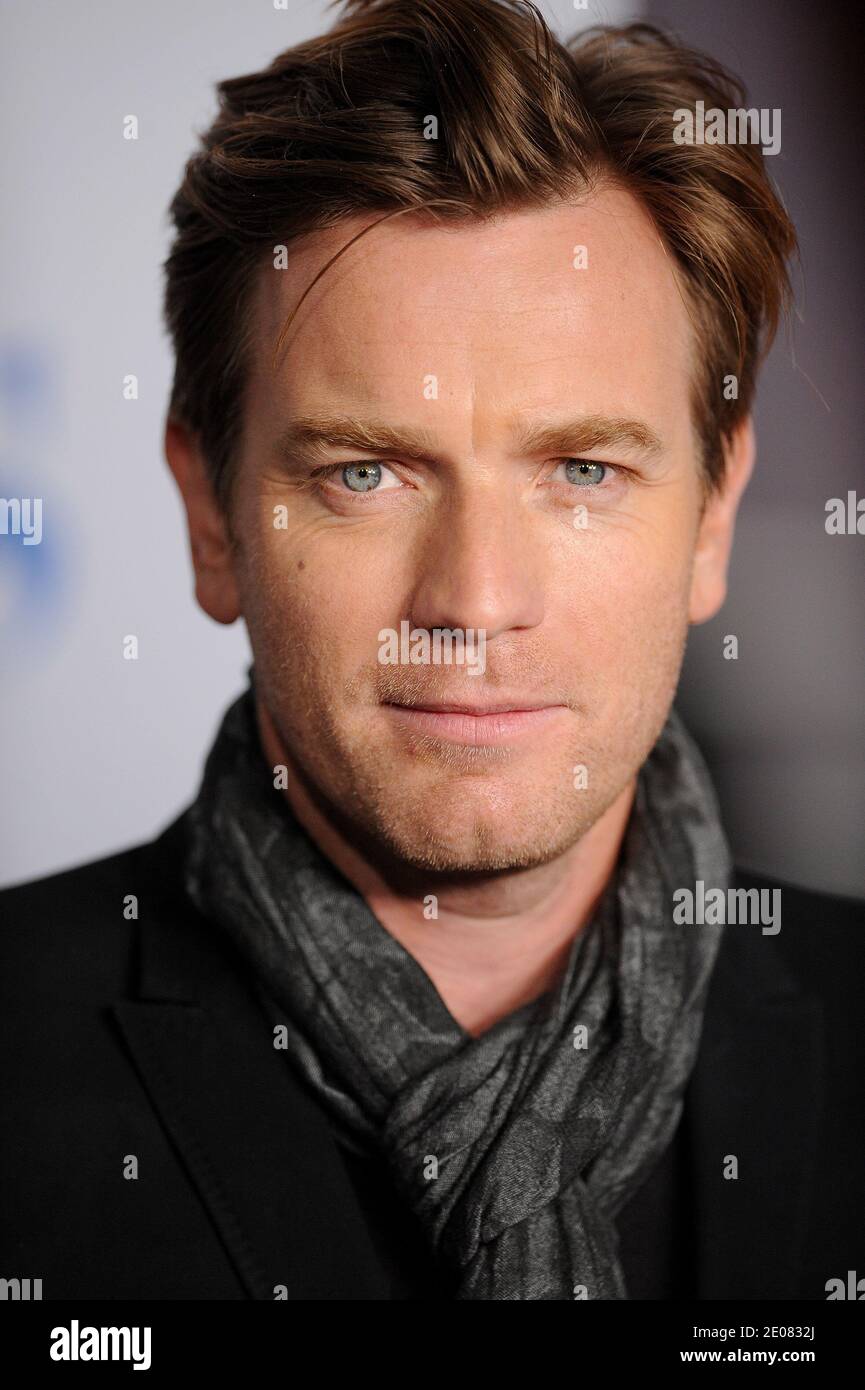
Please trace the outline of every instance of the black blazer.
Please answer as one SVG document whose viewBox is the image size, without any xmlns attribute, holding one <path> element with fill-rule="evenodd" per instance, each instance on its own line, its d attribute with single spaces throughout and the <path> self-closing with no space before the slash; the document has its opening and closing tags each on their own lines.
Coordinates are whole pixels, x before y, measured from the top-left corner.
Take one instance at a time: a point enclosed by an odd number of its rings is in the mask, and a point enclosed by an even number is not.
<svg viewBox="0 0 865 1390">
<path fill-rule="evenodd" d="M 374 1299 L 413 1296 L 397 1290 L 347 1164 L 322 1111 L 295 1077 L 286 1053 L 275 1049 L 268 1001 L 223 933 L 200 917 L 183 892 L 184 815 L 151 843 L 0 893 L 0 1278 L 43 1279 L 43 1299 Z M 666 1158 L 630 1205 L 651 1214 L 663 1172 L 690 1239 L 682 1249 L 681 1296 L 700 1299 L 825 1299 L 827 1280 L 865 1274 L 865 1138 L 863 1134 L 865 905 L 737 871 L 737 887 L 782 887 L 782 927 L 776 936 L 763 935 L 759 926 L 728 926 L 711 983 L 701 1042 L 673 1149 L 679 1156 L 674 1188 Z M 451 1297 L 447 1274 L 416 1281 L 414 1297 Z M 420 1235 L 405 1212 L 405 1261 L 422 1264 Z M 124 917 L 124 899 L 137 895 L 138 920 Z M 738 1158 L 738 1179 L 723 1177 L 728 1155 Z"/>
</svg>

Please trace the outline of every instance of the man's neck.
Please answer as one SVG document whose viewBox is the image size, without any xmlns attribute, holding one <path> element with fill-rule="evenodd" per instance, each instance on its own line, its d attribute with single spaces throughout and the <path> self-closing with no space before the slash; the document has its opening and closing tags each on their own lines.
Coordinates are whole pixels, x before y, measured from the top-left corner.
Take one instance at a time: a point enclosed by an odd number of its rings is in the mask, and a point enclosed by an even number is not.
<svg viewBox="0 0 865 1390">
<path fill-rule="evenodd" d="M 453 1018 L 468 1032 L 477 1037 L 499 1020 L 554 986 L 565 964 L 573 938 L 589 922 L 616 865 L 635 794 L 634 778 L 582 838 L 553 862 L 508 874 L 494 874 L 479 882 L 443 882 L 436 894 L 435 917 L 425 915 L 424 903 L 430 892 L 430 873 L 418 874 L 417 894 L 411 891 L 411 874 L 403 878 L 398 890 L 355 848 L 312 799 L 288 761 L 267 712 L 258 701 L 260 738 L 269 764 L 287 767 L 287 796 L 294 815 L 318 848 L 357 889 L 382 925 L 412 955 L 431 980 Z"/>
</svg>

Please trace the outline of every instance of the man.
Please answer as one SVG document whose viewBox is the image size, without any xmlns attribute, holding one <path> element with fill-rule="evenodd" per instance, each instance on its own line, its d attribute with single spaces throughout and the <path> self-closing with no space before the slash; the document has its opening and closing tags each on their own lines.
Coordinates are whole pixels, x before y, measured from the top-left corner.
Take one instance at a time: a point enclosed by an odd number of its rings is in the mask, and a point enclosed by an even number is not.
<svg viewBox="0 0 865 1390">
<path fill-rule="evenodd" d="M 705 765 L 672 706 L 689 628 L 722 607 L 736 512 L 755 460 L 750 416 L 757 366 L 786 300 L 794 233 L 753 143 L 683 143 L 681 110 L 741 106 L 743 93 L 717 65 L 639 25 L 557 44 L 529 5 L 491 0 L 353 1 L 332 33 L 282 54 L 268 70 L 221 84 L 222 107 L 172 204 L 176 236 L 167 264 L 166 316 L 178 357 L 165 448 L 186 509 L 199 604 L 219 623 L 246 622 L 254 657 L 249 688 L 224 716 L 195 803 L 153 843 L 3 894 L 3 1271 L 42 1278 L 45 1297 L 370 1299 L 820 1298 L 863 1257 L 862 1041 L 855 1025 L 863 907 L 734 869 Z"/>
</svg>

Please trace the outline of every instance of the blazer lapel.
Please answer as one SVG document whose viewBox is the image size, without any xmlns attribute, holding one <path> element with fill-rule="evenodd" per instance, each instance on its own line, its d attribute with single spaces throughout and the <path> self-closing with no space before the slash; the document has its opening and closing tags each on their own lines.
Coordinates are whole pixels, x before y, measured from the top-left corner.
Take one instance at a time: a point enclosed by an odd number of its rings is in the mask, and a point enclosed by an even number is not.
<svg viewBox="0 0 865 1390">
<path fill-rule="evenodd" d="M 806 1296 L 801 1287 L 802 1253 L 816 1158 L 824 1053 L 824 1021 L 821 1003 L 806 994 L 789 972 L 774 937 L 762 934 L 758 925 L 728 925 L 711 982 L 699 1052 L 688 1090 L 686 1106 L 688 1133 L 694 1164 L 694 1208 L 696 1248 L 696 1298 L 701 1299 L 782 1299 Z M 732 1168 L 731 1159 L 738 1160 L 738 1177 L 724 1177 Z"/>
<path fill-rule="evenodd" d="M 202 920 L 189 901 L 174 891 L 147 891 L 179 857 L 182 841 L 182 816 L 153 844 L 152 870 L 141 890 L 141 957 L 138 998 L 120 1000 L 113 1010 L 156 1111 L 171 1137 L 249 1298 L 271 1300 L 284 1294 L 290 1299 L 387 1299 L 387 1283 L 326 1120 L 294 1077 L 285 1053 L 274 1048 L 272 1028 L 257 1001 L 244 963 L 216 928 Z"/>
</svg>

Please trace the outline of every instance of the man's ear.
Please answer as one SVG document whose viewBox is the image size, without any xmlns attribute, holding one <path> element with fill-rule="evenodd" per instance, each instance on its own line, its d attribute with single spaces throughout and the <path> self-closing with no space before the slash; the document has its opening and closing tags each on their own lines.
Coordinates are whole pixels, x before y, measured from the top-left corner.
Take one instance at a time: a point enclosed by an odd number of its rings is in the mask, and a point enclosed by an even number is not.
<svg viewBox="0 0 865 1390">
<path fill-rule="evenodd" d="M 750 414 L 737 426 L 724 450 L 725 468 L 723 483 L 707 500 L 700 524 L 695 548 L 689 607 L 689 623 L 694 624 L 704 623 L 716 615 L 726 599 L 728 566 L 738 506 L 753 470 L 756 447 L 752 420 Z"/>
<path fill-rule="evenodd" d="M 217 502 L 197 440 L 184 425 L 169 418 L 166 424 L 165 439 L 165 455 L 182 497 L 186 513 L 191 555 L 195 574 L 195 594 L 200 607 L 217 622 L 231 624 L 240 616 L 240 603 L 234 567 L 234 558 L 227 520 Z"/>
</svg>

